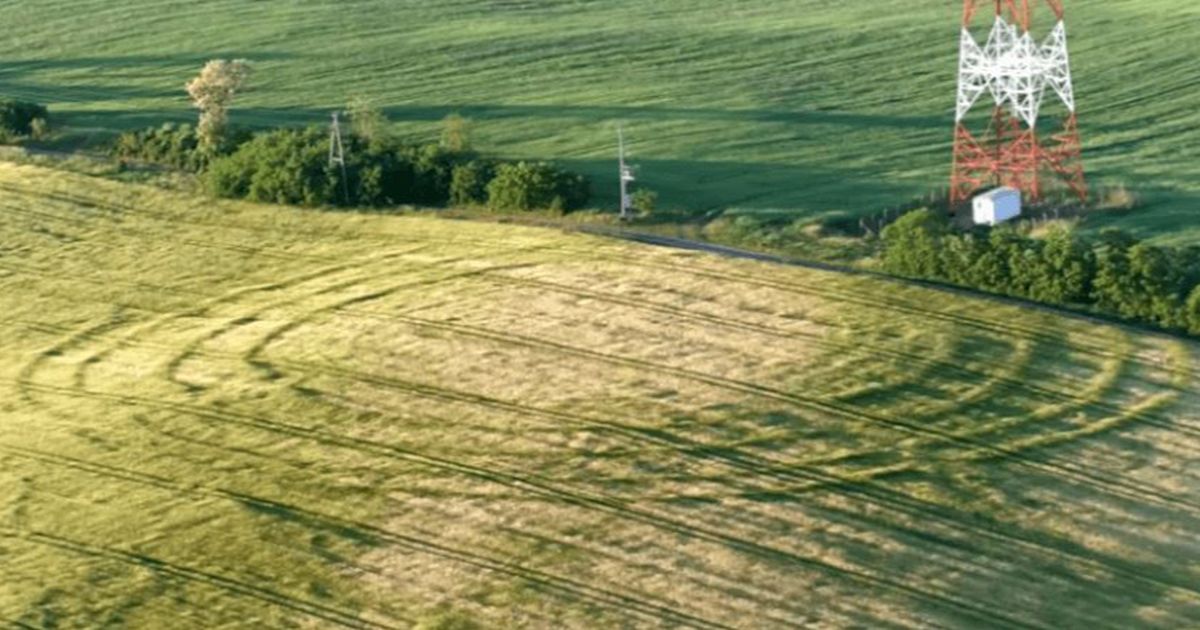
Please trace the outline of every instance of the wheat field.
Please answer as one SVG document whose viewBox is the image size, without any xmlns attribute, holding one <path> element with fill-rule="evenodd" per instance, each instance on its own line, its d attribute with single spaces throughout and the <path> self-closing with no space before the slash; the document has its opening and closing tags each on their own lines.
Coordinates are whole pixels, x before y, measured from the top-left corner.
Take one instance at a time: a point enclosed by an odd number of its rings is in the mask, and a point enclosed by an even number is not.
<svg viewBox="0 0 1200 630">
<path fill-rule="evenodd" d="M 1182 627 L 1200 624 L 1200 482 L 1200 348 L 1195 343 L 890 281 L 652 248 L 552 230 L 409 216 L 324 213 L 212 201 L 26 166 L 0 165 L 0 620 L 21 628 L 174 627 L 527 628 L 589 627 Z"/>
</svg>

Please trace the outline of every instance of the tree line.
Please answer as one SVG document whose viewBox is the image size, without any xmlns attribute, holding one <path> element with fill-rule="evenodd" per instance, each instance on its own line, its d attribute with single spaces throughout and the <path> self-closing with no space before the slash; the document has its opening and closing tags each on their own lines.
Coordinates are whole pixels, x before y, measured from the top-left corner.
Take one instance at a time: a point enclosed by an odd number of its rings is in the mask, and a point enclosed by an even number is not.
<svg viewBox="0 0 1200 630">
<path fill-rule="evenodd" d="M 469 146 L 468 120 L 452 115 L 443 121 L 443 134 L 439 142 L 418 144 L 404 142 L 392 135 L 390 123 L 379 110 L 360 100 L 350 104 L 350 131 L 342 139 L 344 163 L 330 160 L 330 131 L 325 128 L 283 128 L 253 132 L 231 126 L 229 109 L 251 72 L 245 61 L 213 60 L 185 87 L 199 113 L 198 125 L 167 125 L 121 134 L 112 150 L 119 159 L 144 161 L 199 173 L 206 189 L 215 196 L 294 205 L 349 207 L 382 207 L 398 205 L 443 206 L 486 206 L 495 210 L 544 210 L 567 211 L 583 207 L 590 200 L 590 182 L 583 176 L 543 162 L 501 160 L 481 155 Z"/>
<path fill-rule="evenodd" d="M 1080 309 L 1175 331 L 1200 335 L 1200 247 L 1163 247 L 1141 241 L 1115 228 L 1105 229 L 1095 236 L 1085 236 L 1064 225 L 1052 226 L 1043 237 L 1036 237 L 1015 224 L 957 232 L 942 214 L 922 209 L 907 214 L 883 230 L 882 268 L 889 273 L 914 278 L 937 281 L 1058 306 Z"/>
</svg>

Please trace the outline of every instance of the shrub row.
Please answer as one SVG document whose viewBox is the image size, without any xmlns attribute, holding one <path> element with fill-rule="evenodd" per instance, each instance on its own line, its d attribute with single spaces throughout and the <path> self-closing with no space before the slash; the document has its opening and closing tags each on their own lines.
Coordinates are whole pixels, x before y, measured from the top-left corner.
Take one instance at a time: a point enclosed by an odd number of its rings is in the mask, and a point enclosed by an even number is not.
<svg viewBox="0 0 1200 630">
<path fill-rule="evenodd" d="M 962 233 L 954 231 L 942 215 L 920 209 L 904 216 L 883 231 L 884 250 L 881 264 L 886 271 L 902 276 L 946 282 L 966 287 L 1062 306 L 1081 307 L 1103 314 L 1173 330 L 1200 334 L 1200 247 L 1170 248 L 1154 246 L 1114 229 L 1106 229 L 1097 237 L 1086 238 L 1065 227 L 1054 227 L 1042 238 L 1036 238 L 1011 225 Z"/>
<path fill-rule="evenodd" d="M 204 177 L 208 190 L 217 196 L 267 202 L 312 206 L 377 207 L 404 204 L 431 206 L 484 204 L 499 210 L 576 209 L 588 202 L 590 185 L 582 176 L 567 173 L 547 164 L 523 162 L 509 163 L 488 160 L 473 152 L 448 150 L 437 144 L 412 146 L 393 142 L 368 142 L 353 136 L 345 139 L 345 168 L 330 163 L 328 132 L 317 128 L 281 129 L 259 134 L 228 155 L 212 158 Z"/>
<path fill-rule="evenodd" d="M 575 209 L 585 205 L 591 193 L 587 179 L 542 163 L 526 162 L 506 163 L 487 159 L 467 150 L 448 150 L 437 144 L 412 146 L 385 139 L 365 140 L 356 135 L 345 139 L 346 168 L 330 165 L 328 134 L 319 128 L 274 130 L 253 136 L 243 132 L 232 134 L 217 151 L 204 152 L 193 126 L 171 124 L 122 134 L 112 148 L 117 158 L 148 162 L 204 174 L 205 185 L 216 196 L 286 204 L 377 207 L 401 204 L 432 206 L 488 206 L 498 210 Z"/>
<path fill-rule="evenodd" d="M 178 125 L 167 123 L 160 127 L 122 133 L 116 140 L 112 150 L 114 156 L 123 160 L 135 160 L 159 164 L 182 170 L 197 171 L 201 170 L 205 163 L 204 154 L 198 150 L 199 140 L 194 128 L 188 124 Z"/>
</svg>

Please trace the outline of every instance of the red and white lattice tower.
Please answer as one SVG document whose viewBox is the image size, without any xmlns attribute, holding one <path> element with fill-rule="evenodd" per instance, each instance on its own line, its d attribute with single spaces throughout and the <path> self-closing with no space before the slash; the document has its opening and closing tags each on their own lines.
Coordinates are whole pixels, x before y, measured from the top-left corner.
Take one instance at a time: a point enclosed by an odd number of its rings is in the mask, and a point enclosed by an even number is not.
<svg viewBox="0 0 1200 630">
<path fill-rule="evenodd" d="M 1022 191 L 1030 201 L 1041 199 L 1052 180 L 1064 184 L 1069 191 L 1086 202 L 1088 191 L 1084 175 L 1062 0 L 965 0 L 961 39 L 953 171 L 950 196 L 951 205 L 959 205 L 980 189 L 992 185 L 1006 185 Z M 1066 107 L 1066 115 L 1059 128 L 1047 134 L 1039 133 L 1039 121 L 1046 96 L 1052 92 Z M 984 94 L 989 92 L 995 104 L 986 132 L 973 135 L 966 117 Z M 1037 7 L 1044 2 L 1054 14 L 1055 26 L 1040 45 L 1031 34 Z M 994 3 L 994 21 L 986 42 L 981 47 L 970 31 L 975 21 Z"/>
</svg>

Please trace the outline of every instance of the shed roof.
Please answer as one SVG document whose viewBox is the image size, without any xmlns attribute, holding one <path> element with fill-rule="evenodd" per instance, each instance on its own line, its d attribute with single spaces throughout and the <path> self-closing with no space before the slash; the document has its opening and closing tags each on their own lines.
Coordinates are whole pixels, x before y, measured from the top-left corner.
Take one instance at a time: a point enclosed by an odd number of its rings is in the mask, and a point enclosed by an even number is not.
<svg viewBox="0 0 1200 630">
<path fill-rule="evenodd" d="M 978 195 L 977 198 L 992 199 L 996 199 L 1014 196 L 1020 196 L 1020 191 L 1010 187 L 999 187 Z"/>
</svg>

